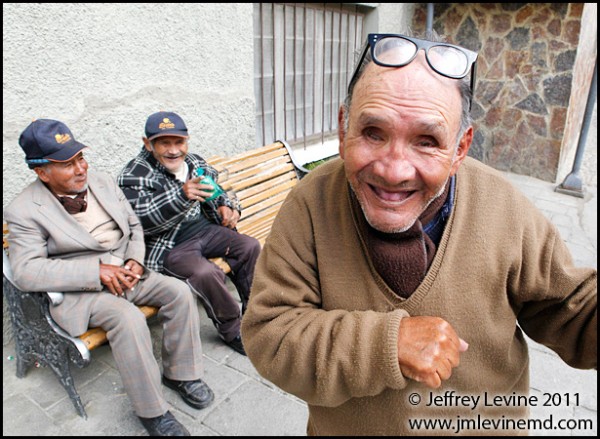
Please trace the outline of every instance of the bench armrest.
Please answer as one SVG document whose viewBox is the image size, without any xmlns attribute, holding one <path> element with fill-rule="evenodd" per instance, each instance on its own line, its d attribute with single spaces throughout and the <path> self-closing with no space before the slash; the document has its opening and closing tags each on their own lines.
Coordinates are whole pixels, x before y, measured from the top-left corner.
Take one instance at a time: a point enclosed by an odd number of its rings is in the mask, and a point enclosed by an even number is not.
<svg viewBox="0 0 600 439">
<path fill-rule="evenodd" d="M 14 283 L 14 278 L 9 259 L 6 251 L 3 247 L 3 274 L 10 285 L 5 285 L 5 289 L 10 289 L 4 293 L 14 298 L 9 300 L 9 305 L 12 319 L 21 319 L 26 315 L 26 311 L 20 307 L 20 303 L 16 299 L 17 297 L 26 300 L 26 296 L 31 297 L 39 308 L 39 311 L 55 334 L 64 339 L 69 341 L 80 355 L 72 356 L 73 360 L 78 367 L 82 367 L 91 361 L 91 354 L 84 342 L 78 338 L 71 336 L 58 325 L 52 318 L 49 312 L 48 304 L 45 304 L 42 296 L 46 295 L 49 302 L 53 305 L 57 305 L 61 303 L 64 298 L 63 293 L 54 292 L 42 293 L 24 293 L 17 289 Z M 13 291 L 18 293 L 14 295 Z"/>
<path fill-rule="evenodd" d="M 297 174 L 299 179 L 300 179 L 309 173 L 310 171 L 302 166 L 298 161 L 293 152 L 293 150 L 289 144 L 284 140 L 277 140 L 277 142 L 279 142 L 284 146 L 287 151 L 289 155 L 293 165 L 296 169 Z"/>
<path fill-rule="evenodd" d="M 55 306 L 61 304 L 64 299 L 64 293 L 60 292 L 47 292 L 46 294 L 48 295 L 50 302 L 51 305 Z"/>
</svg>

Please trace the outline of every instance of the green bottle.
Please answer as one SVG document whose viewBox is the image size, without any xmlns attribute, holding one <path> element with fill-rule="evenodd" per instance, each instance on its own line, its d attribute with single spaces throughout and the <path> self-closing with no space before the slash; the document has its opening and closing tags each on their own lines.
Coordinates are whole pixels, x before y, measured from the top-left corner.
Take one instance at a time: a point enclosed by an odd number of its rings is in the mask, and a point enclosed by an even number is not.
<svg viewBox="0 0 600 439">
<path fill-rule="evenodd" d="M 218 185 L 209 175 L 205 175 L 204 168 L 197 168 L 195 172 L 197 177 L 204 177 L 200 181 L 201 184 L 207 184 L 213 186 L 213 192 L 211 196 L 205 199 L 205 201 L 209 201 L 215 199 L 223 193 L 222 189 Z"/>
</svg>

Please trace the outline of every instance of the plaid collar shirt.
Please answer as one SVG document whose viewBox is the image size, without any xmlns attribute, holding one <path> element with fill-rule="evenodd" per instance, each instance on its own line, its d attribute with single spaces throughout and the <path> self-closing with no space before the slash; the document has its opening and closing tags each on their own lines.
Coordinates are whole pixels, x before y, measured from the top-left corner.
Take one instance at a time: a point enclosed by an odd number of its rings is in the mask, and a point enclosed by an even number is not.
<svg viewBox="0 0 600 439">
<path fill-rule="evenodd" d="M 216 224 L 222 224 L 217 208 L 224 205 L 233 209 L 234 205 L 225 192 L 213 200 L 200 203 L 188 199 L 183 190 L 183 184 L 159 162 L 154 158 L 152 154 L 142 147 L 142 151 L 126 165 L 119 175 L 117 181 L 141 222 L 144 230 L 144 236 L 146 247 L 145 265 L 151 270 L 162 271 L 165 255 L 175 246 L 175 238 L 184 221 L 191 220 L 203 215 L 210 221 Z M 185 159 L 191 173 L 200 167 L 217 182 L 218 172 L 197 154 L 188 153 Z M 241 210 L 236 201 L 236 209 Z"/>
</svg>

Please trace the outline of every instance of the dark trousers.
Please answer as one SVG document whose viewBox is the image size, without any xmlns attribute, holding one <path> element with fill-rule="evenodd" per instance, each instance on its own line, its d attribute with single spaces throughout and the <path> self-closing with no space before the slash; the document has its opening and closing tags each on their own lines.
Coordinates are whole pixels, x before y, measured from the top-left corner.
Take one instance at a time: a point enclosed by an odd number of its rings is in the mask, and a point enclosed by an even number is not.
<svg viewBox="0 0 600 439">
<path fill-rule="evenodd" d="M 225 273 L 208 258 L 223 257 L 232 269 L 228 275 L 236 288 L 242 303 L 242 313 L 244 312 L 249 298 L 256 261 L 260 252 L 260 244 L 256 239 L 225 227 L 212 224 L 202 230 L 192 238 L 174 247 L 167 255 L 164 262 L 164 273 L 185 280 L 192 290 L 200 299 L 209 317 L 217 329 L 221 337 L 226 341 L 230 341 L 240 334 L 241 313 L 238 304 L 228 291 L 225 281 Z"/>
</svg>

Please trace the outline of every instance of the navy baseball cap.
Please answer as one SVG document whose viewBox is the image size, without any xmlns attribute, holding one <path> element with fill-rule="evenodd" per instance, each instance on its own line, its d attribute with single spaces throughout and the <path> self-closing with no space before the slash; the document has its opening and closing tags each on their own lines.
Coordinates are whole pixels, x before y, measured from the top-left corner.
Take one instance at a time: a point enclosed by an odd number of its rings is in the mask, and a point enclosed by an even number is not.
<svg viewBox="0 0 600 439">
<path fill-rule="evenodd" d="M 81 143 L 76 141 L 69 128 L 63 123 L 59 121 L 48 119 L 36 119 L 20 134 L 19 143 L 26 155 L 25 161 L 30 165 L 40 165 L 49 162 L 63 162 L 68 161 L 86 147 Z"/>
<path fill-rule="evenodd" d="M 187 128 L 182 118 L 178 115 L 176 113 L 160 111 L 149 116 L 146 123 L 145 130 L 146 137 L 151 140 L 161 136 L 171 136 L 188 137 L 188 133 Z"/>
</svg>

